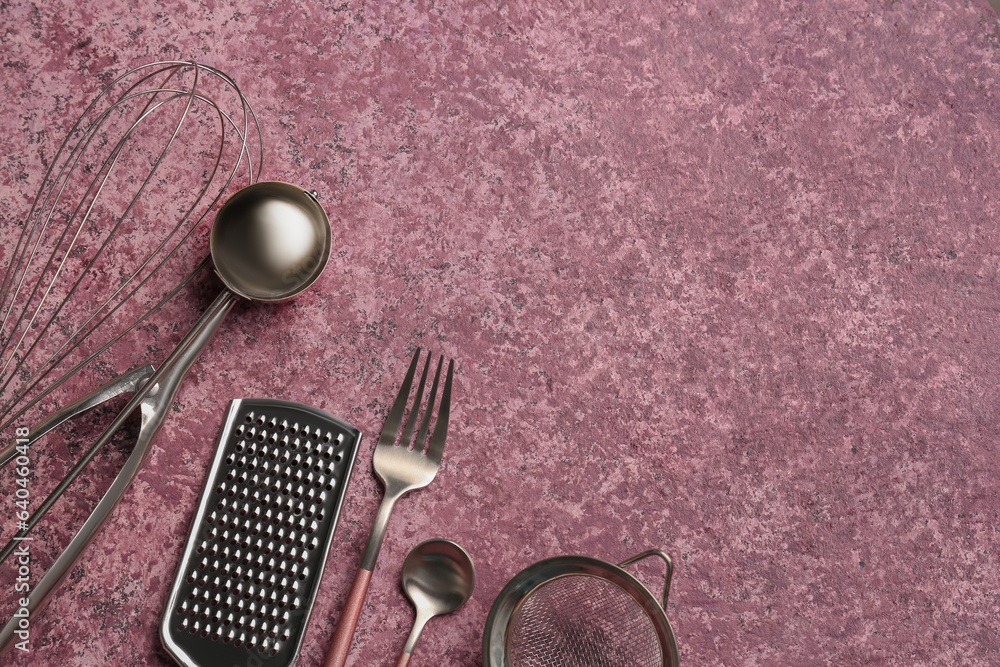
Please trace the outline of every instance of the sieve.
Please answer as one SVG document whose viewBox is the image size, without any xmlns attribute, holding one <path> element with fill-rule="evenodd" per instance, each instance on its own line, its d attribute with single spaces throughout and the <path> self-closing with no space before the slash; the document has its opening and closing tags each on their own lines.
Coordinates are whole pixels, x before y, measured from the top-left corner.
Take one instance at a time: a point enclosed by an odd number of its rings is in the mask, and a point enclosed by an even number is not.
<svg viewBox="0 0 1000 667">
<path fill-rule="evenodd" d="M 665 613 L 673 567 L 670 557 L 661 550 L 648 550 L 617 565 L 586 556 L 561 556 L 537 562 L 517 574 L 503 589 L 492 606 L 484 631 L 483 648 L 484 667 L 677 667 L 678 657 L 675 636 Z M 648 558 L 660 558 L 667 564 L 662 603 L 634 576 L 623 568 Z"/>
<path fill-rule="evenodd" d="M 188 667 L 251 665 L 258 667 L 287 667 L 296 661 L 320 582 L 362 433 L 344 422 L 307 405 L 273 399 L 240 399 L 232 401 L 160 627 L 162 644 L 178 664 Z"/>
</svg>

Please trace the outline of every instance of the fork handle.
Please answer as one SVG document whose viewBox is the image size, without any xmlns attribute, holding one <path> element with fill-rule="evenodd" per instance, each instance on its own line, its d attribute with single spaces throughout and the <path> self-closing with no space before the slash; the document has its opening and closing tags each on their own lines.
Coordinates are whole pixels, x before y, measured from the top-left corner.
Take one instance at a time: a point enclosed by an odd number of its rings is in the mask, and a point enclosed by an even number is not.
<svg viewBox="0 0 1000 667">
<path fill-rule="evenodd" d="M 397 501 L 406 491 L 402 489 L 387 488 L 375 519 L 374 524 L 353 583 L 342 611 L 324 663 L 322 667 L 344 667 L 348 656 L 375 566 L 388 524 L 389 518 Z"/>
<path fill-rule="evenodd" d="M 387 487 L 382 502 L 379 508 L 367 543 L 360 562 L 360 568 L 370 571 L 374 571 L 383 541 L 388 527 L 388 523 L 396 502 L 407 490 Z"/>
<path fill-rule="evenodd" d="M 346 662 L 364 603 L 369 585 L 373 572 L 360 567 L 357 572 L 340 617 L 332 641 L 322 667 L 343 667 Z"/>
</svg>

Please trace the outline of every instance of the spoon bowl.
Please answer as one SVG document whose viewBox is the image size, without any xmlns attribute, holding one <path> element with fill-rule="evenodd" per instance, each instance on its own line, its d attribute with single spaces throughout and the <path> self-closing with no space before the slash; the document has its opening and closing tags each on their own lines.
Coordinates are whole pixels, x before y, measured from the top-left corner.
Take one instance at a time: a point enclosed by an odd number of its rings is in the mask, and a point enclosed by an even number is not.
<svg viewBox="0 0 1000 667">
<path fill-rule="evenodd" d="M 409 553 L 404 562 L 401 579 L 404 591 L 416 609 L 415 623 L 397 663 L 397 667 L 406 667 L 425 624 L 432 617 L 457 611 L 471 596 L 475 586 L 475 568 L 467 552 L 454 542 L 443 539 L 432 539 L 419 544 Z"/>
</svg>

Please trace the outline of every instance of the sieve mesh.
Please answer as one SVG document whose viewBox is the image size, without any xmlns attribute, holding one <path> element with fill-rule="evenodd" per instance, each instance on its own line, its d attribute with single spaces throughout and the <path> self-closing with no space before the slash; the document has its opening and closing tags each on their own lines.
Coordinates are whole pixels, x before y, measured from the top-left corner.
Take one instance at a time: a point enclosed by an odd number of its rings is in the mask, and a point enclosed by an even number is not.
<svg viewBox="0 0 1000 667">
<path fill-rule="evenodd" d="M 662 667 L 664 660 L 653 622 L 638 602 L 624 590 L 612 582 L 590 575 L 568 575 L 546 582 L 526 596 L 515 612 L 508 628 L 506 652 L 510 667 Z"/>
</svg>

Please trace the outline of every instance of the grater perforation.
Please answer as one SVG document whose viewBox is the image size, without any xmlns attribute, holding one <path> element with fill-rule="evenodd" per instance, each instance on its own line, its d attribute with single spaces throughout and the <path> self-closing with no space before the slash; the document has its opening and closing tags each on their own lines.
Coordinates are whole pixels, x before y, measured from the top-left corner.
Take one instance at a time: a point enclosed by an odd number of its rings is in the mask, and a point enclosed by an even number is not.
<svg viewBox="0 0 1000 667">
<path fill-rule="evenodd" d="M 297 658 L 361 436 L 356 429 L 318 410 L 294 403 L 268 400 L 240 400 L 232 401 L 160 630 L 166 650 L 183 666 L 255 663 L 261 667 L 291 666 Z"/>
</svg>

